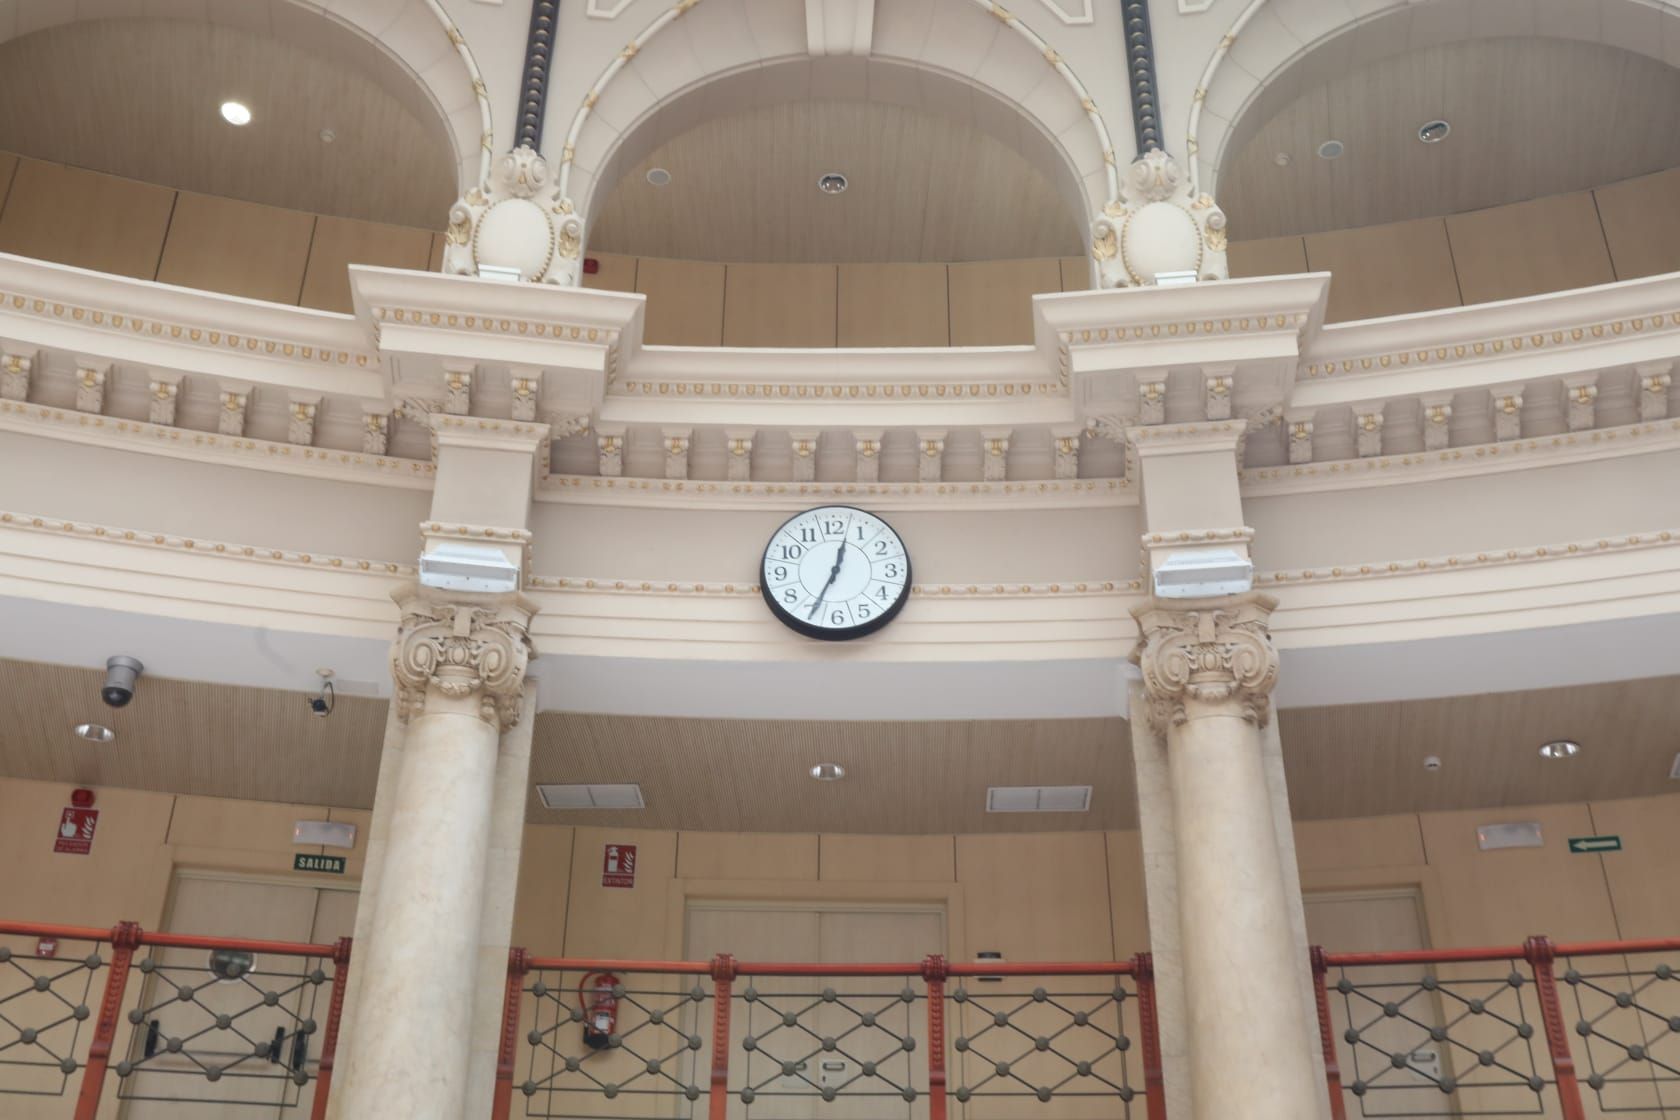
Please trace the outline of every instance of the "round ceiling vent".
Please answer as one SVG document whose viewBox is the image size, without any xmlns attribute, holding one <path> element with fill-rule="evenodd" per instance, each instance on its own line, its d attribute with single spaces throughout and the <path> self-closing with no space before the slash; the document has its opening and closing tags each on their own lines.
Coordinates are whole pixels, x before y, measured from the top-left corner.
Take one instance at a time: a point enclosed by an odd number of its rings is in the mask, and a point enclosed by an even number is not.
<svg viewBox="0 0 1680 1120">
<path fill-rule="evenodd" d="M 96 723 L 82 723 L 74 726 L 74 733 L 78 736 L 89 741 L 99 743 L 107 743 L 114 740 L 115 734 L 110 728 Z"/>
<path fill-rule="evenodd" d="M 1438 143 L 1449 135 L 1451 127 L 1448 121 L 1438 119 L 1427 122 L 1418 129 L 1418 139 L 1425 143 Z"/>
<path fill-rule="evenodd" d="M 1333 139 L 1323 141 L 1317 150 L 1318 157 L 1325 159 L 1335 159 L 1340 157 L 1345 149 L 1343 142 Z"/>
<path fill-rule="evenodd" d="M 810 776 L 817 781 L 831 782 L 840 780 L 845 777 L 846 771 L 839 763 L 820 763 L 810 768 Z"/>
<path fill-rule="evenodd" d="M 672 177 L 667 169 L 656 167 L 648 170 L 646 174 L 646 179 L 648 183 L 656 187 L 663 187 L 670 184 Z"/>
<path fill-rule="evenodd" d="M 843 173 L 831 172 L 821 176 L 817 182 L 818 189 L 825 194 L 836 195 L 845 191 L 849 185 L 847 177 Z"/>
</svg>

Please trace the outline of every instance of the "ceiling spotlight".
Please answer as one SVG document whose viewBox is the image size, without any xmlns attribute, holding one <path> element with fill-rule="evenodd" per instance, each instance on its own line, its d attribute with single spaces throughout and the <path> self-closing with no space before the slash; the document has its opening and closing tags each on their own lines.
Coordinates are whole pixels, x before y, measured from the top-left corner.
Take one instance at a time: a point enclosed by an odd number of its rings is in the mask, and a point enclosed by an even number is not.
<svg viewBox="0 0 1680 1120">
<path fill-rule="evenodd" d="M 839 763 L 820 763 L 810 768 L 810 776 L 817 781 L 832 782 L 844 779 L 846 771 Z"/>
<path fill-rule="evenodd" d="M 1570 740 L 1559 740 L 1543 744 L 1539 749 L 1539 753 L 1543 758 L 1557 760 L 1570 758 L 1580 753 L 1581 747 L 1578 742 Z"/>
<path fill-rule="evenodd" d="M 666 168 L 655 167 L 648 170 L 645 177 L 647 182 L 656 187 L 663 187 L 669 185 L 672 180 L 671 174 Z"/>
<path fill-rule="evenodd" d="M 1442 761 L 1438 756 L 1432 755 L 1424 758 L 1422 765 L 1425 770 L 1429 772 L 1438 772 L 1442 767 Z"/>
<path fill-rule="evenodd" d="M 1447 121 L 1438 119 L 1427 122 L 1418 129 L 1418 139 L 1425 143 L 1438 143 L 1449 135 L 1451 126 Z"/>
<path fill-rule="evenodd" d="M 222 103 L 220 107 L 221 116 L 229 123 L 236 126 L 244 126 L 250 123 L 252 116 L 250 109 L 242 103 L 230 100 Z"/>
<path fill-rule="evenodd" d="M 1345 149 L 1343 142 L 1332 139 L 1325 141 L 1318 146 L 1317 153 L 1320 158 L 1331 160 L 1338 158 L 1342 155 Z"/>
<path fill-rule="evenodd" d="M 74 727 L 74 733 L 78 736 L 89 741 L 97 743 L 107 743 L 114 740 L 116 734 L 110 728 L 96 723 L 80 723 Z"/>
<path fill-rule="evenodd" d="M 336 132 L 331 128 L 322 128 L 319 133 L 319 138 L 322 143 L 329 144 L 333 142 L 336 138 Z"/>
<path fill-rule="evenodd" d="M 849 184 L 847 177 L 843 174 L 836 172 L 831 172 L 823 175 L 818 179 L 817 184 L 818 189 L 825 194 L 836 195 L 845 191 Z"/>
<path fill-rule="evenodd" d="M 1274 162 L 1277 166 L 1284 167 L 1290 165 L 1292 158 L 1289 153 L 1283 152 L 1277 152 L 1274 157 Z"/>
</svg>

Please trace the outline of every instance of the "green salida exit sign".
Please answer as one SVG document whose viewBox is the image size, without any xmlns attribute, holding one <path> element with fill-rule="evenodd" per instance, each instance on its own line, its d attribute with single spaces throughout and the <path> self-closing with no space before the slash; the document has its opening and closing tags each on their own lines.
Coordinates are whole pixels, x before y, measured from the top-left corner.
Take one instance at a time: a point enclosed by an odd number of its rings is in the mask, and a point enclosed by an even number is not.
<svg viewBox="0 0 1680 1120">
<path fill-rule="evenodd" d="M 336 874 L 343 874 L 346 867 L 346 858 L 338 856 L 297 853 L 294 857 L 294 870 L 301 871 Z"/>
<path fill-rule="evenodd" d="M 1569 849 L 1572 853 L 1583 854 L 1617 851 L 1623 849 L 1620 835 L 1605 835 L 1588 837 L 1570 838 L 1568 842 Z"/>
</svg>

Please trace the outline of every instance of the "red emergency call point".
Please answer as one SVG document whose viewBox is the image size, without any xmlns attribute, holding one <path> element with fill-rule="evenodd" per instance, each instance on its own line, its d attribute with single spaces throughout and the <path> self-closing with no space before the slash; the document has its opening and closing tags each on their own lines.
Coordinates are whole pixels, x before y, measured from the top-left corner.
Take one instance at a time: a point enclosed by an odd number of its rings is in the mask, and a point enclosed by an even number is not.
<svg viewBox="0 0 1680 1120">
<path fill-rule="evenodd" d="M 585 257 L 583 263 L 583 273 L 587 275 L 594 275 L 599 273 L 599 262 L 597 258 L 589 257 Z"/>
<path fill-rule="evenodd" d="M 56 958 L 58 949 L 58 939 L 53 937 L 42 937 L 37 940 L 35 951 L 36 958 Z"/>
<path fill-rule="evenodd" d="M 83 809 L 90 808 L 95 804 L 95 794 L 93 790 L 85 788 L 76 788 L 71 795 L 71 802 L 72 806 Z"/>
</svg>

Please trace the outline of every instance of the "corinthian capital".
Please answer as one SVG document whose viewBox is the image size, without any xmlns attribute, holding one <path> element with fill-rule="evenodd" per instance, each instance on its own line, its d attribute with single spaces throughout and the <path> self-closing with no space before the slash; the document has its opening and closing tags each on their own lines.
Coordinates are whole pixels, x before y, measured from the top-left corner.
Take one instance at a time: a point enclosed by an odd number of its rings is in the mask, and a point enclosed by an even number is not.
<svg viewBox="0 0 1680 1120">
<path fill-rule="evenodd" d="M 1164 734 L 1170 724 L 1181 724 L 1196 714 L 1196 706 L 1238 705 L 1247 720 L 1264 727 L 1270 716 L 1269 697 L 1277 679 L 1279 658 L 1269 636 L 1268 619 L 1277 602 L 1270 595 L 1252 593 L 1227 599 L 1183 601 L 1170 607 L 1154 604 L 1134 610 L 1142 636 L 1132 656 L 1141 669 L 1156 730 Z"/>
<path fill-rule="evenodd" d="M 399 719 L 406 721 L 427 711 L 453 711 L 476 715 L 502 732 L 517 724 L 522 687 L 530 659 L 536 655 L 527 631 L 535 609 L 523 595 L 485 597 L 484 602 L 456 602 L 435 598 L 422 589 L 410 587 L 394 595 L 403 616 L 392 649 L 391 660 Z"/>
</svg>

